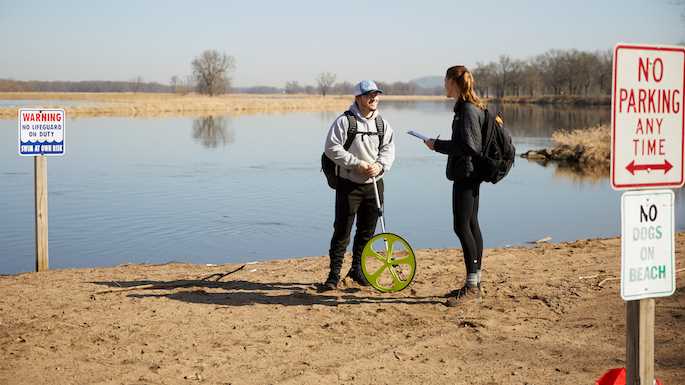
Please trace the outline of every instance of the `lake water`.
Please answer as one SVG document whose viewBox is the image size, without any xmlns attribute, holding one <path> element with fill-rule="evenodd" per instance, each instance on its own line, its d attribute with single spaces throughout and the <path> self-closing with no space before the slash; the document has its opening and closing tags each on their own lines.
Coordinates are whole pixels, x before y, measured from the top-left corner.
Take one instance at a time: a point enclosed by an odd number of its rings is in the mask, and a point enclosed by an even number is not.
<svg viewBox="0 0 685 385">
<path fill-rule="evenodd" d="M 324 136 L 336 113 L 288 113 L 206 118 L 84 118 L 67 120 L 65 156 L 48 158 L 50 268 L 108 266 L 129 262 L 161 263 L 171 261 L 202 263 L 223 263 L 327 254 L 332 229 L 334 192 L 328 188 L 319 169 Z M 549 236 L 555 241 L 620 235 L 620 193 L 611 189 L 607 178 L 587 178 L 518 158 L 509 176 L 498 185 L 482 185 L 480 216 L 486 247 L 524 244 Z M 451 228 L 451 184 L 444 177 L 445 156 L 428 151 L 422 143 L 405 133 L 409 129 L 449 138 L 452 116 L 450 103 L 430 102 L 384 103 L 380 109 L 396 131 L 397 160 L 386 178 L 386 222 L 388 230 L 404 236 L 414 248 L 461 247 Z M 17 156 L 17 129 L 15 120 L 0 120 L 0 274 L 34 270 L 33 159 Z M 609 107 L 584 109 L 525 106 L 505 106 L 504 111 L 507 124 L 514 134 L 518 152 L 547 145 L 553 129 L 583 127 L 609 122 Z M 685 229 L 683 189 L 677 191 L 676 228 Z"/>
</svg>

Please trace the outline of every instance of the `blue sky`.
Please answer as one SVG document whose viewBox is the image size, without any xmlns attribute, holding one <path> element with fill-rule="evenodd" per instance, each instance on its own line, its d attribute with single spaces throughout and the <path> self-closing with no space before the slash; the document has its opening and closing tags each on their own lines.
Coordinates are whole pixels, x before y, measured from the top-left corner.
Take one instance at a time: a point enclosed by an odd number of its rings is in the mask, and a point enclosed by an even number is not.
<svg viewBox="0 0 685 385">
<path fill-rule="evenodd" d="M 233 79 L 236 86 L 265 85 L 283 86 L 286 81 L 296 80 L 303 84 L 313 84 L 316 75 L 323 71 L 337 73 L 337 79 L 355 82 L 363 77 L 384 81 L 404 81 L 423 76 L 442 75 L 447 66 L 496 60 L 501 53 L 523 59 L 554 49 L 603 50 L 611 48 L 618 42 L 660 44 L 675 44 L 685 41 L 685 2 L 676 0 L 549 1 L 490 1 L 486 2 L 428 1 L 271 1 L 251 0 L 239 1 L 60 1 L 0 0 L 0 77 L 22 80 L 128 80 L 141 75 L 145 81 L 168 83 L 172 75 L 188 76 L 192 59 L 206 49 L 217 49 L 235 57 L 237 66 Z"/>
</svg>

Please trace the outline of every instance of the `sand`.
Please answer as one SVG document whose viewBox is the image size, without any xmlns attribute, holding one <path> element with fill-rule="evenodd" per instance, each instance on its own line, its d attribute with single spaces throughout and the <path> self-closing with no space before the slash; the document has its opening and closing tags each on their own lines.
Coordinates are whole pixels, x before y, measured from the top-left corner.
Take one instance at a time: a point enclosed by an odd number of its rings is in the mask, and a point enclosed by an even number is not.
<svg viewBox="0 0 685 385">
<path fill-rule="evenodd" d="M 463 281 L 464 271 L 460 250 L 433 249 L 417 250 L 418 272 L 414 284 L 398 294 L 381 294 L 346 281 L 338 292 L 319 294 L 311 287 L 327 274 L 327 257 L 313 257 L 252 263 L 216 282 L 204 277 L 240 268 L 241 264 L 211 265 L 180 264 L 134 265 L 87 269 L 65 269 L 0 277 L 0 384 L 530 384 L 592 384 L 607 369 L 625 366 L 625 309 L 619 290 L 620 240 L 615 238 L 486 250 L 483 276 L 484 296 L 480 302 L 470 302 L 454 308 L 444 307 L 442 295 Z M 685 384 L 685 271 L 678 272 L 678 289 L 673 296 L 656 300 L 656 374 L 666 385 Z M 677 269 L 684 270 L 685 232 L 676 235 Z"/>
</svg>

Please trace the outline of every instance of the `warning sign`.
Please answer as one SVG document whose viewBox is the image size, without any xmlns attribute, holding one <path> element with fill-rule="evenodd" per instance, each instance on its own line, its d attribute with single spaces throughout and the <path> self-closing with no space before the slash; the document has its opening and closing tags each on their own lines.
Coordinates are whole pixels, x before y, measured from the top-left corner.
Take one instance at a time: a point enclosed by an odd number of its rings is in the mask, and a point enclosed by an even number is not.
<svg viewBox="0 0 685 385">
<path fill-rule="evenodd" d="M 18 149 L 19 155 L 25 156 L 48 155 L 59 156 L 64 154 L 65 113 L 63 109 L 20 109 L 18 114 Z"/>
<path fill-rule="evenodd" d="M 614 77 L 612 97 L 612 137 L 611 182 L 614 189 L 627 189 L 682 186 L 684 181 L 683 160 L 685 118 L 685 47 L 668 47 L 625 45 L 618 44 L 614 50 Z"/>
</svg>

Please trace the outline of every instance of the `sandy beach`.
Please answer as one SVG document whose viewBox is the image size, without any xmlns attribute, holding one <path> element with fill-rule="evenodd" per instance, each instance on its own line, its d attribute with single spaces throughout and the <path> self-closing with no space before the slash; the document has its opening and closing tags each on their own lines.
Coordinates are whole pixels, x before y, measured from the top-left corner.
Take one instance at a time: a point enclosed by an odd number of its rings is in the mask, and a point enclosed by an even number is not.
<svg viewBox="0 0 685 385">
<path fill-rule="evenodd" d="M 335 294 L 318 294 L 312 285 L 326 277 L 327 256 L 260 262 L 250 264 L 202 265 L 187 264 L 131 265 L 104 268 L 55 270 L 0 277 L 0 384 L 369 384 L 592 384 L 607 369 L 625 366 L 625 310 L 620 294 L 620 239 L 614 238 L 485 250 L 482 301 L 448 309 L 441 295 L 456 287 L 464 278 L 461 250 L 427 249 L 417 251 L 418 271 L 414 284 L 398 294 L 381 294 L 346 281 Z M 682 384 L 685 377 L 685 316 L 684 271 L 678 272 L 676 294 L 656 301 L 656 375 L 666 384 Z M 685 232 L 676 235 L 676 269 L 684 270 Z M 218 280 L 212 275 L 241 269 Z"/>
</svg>

